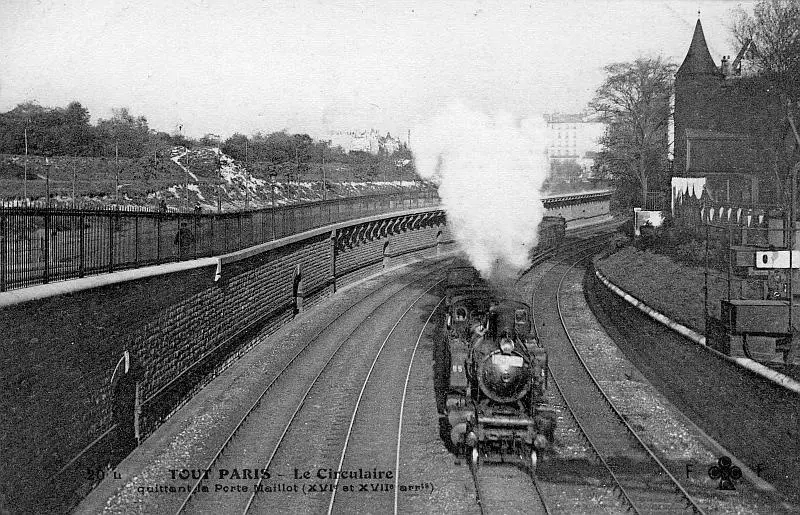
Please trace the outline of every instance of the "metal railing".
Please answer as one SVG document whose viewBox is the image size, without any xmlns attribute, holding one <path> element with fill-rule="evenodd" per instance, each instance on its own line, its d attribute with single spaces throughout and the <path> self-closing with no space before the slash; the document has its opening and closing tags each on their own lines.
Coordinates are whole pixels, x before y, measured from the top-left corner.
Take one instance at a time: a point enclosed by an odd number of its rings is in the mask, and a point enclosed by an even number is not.
<svg viewBox="0 0 800 515">
<path fill-rule="evenodd" d="M 354 197 L 255 210 L 207 214 L 117 210 L 113 209 L 80 209 L 56 207 L 0 207 L 0 292 L 52 282 L 170 262 L 220 255 L 334 223 L 379 214 L 438 205 L 439 200 L 434 191 L 423 190 L 410 194 L 378 195 Z"/>
</svg>

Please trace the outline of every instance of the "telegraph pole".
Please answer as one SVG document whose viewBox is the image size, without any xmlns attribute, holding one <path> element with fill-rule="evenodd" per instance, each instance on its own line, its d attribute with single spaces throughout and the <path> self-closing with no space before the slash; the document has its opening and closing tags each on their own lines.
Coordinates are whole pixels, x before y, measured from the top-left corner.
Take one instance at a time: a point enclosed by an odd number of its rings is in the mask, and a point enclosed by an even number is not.
<svg viewBox="0 0 800 515">
<path fill-rule="evenodd" d="M 186 162 L 185 185 L 185 208 L 188 212 L 189 208 L 189 173 L 190 159 L 190 155 L 188 147 L 186 147 Z"/>
<path fill-rule="evenodd" d="M 326 200 L 327 186 L 326 182 L 325 163 L 325 145 L 323 142 L 322 151 L 322 167 L 323 189 L 323 193 L 322 197 L 324 202 Z"/>
<path fill-rule="evenodd" d="M 50 206 L 50 168 L 52 164 L 49 158 L 52 156 L 52 152 L 46 150 L 45 156 L 46 162 L 45 160 L 46 178 L 46 204 L 49 209 Z"/>
<path fill-rule="evenodd" d="M 245 138 L 245 182 L 245 210 L 249 209 L 249 181 L 250 177 L 248 165 L 248 143 L 246 135 Z"/>
<path fill-rule="evenodd" d="M 222 148 L 218 147 L 217 152 L 217 157 L 216 161 L 217 167 L 217 179 L 218 183 L 217 188 L 217 213 L 221 212 L 221 193 L 222 187 L 221 164 L 221 149 Z"/>
<path fill-rule="evenodd" d="M 23 183 L 24 185 L 24 193 L 25 203 L 27 204 L 28 193 L 27 192 L 27 178 L 28 156 L 28 146 L 27 129 L 27 125 L 24 130 L 25 155 L 24 168 L 24 179 Z"/>
<path fill-rule="evenodd" d="M 116 163 L 115 182 L 115 203 L 119 203 L 119 160 L 118 147 L 118 143 L 115 143 L 115 159 Z"/>
</svg>

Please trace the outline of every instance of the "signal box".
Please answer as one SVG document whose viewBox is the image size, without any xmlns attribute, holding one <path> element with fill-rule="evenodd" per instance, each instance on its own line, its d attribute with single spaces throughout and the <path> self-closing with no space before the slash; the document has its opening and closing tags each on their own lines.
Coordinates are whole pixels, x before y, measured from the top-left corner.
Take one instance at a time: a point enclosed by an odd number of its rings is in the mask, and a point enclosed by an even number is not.
<svg viewBox="0 0 800 515">
<path fill-rule="evenodd" d="M 721 320 L 731 334 L 777 335 L 790 335 L 789 312 L 789 302 L 781 300 L 761 300 L 739 299 L 737 300 L 721 300 Z M 800 305 L 796 305 L 793 311 L 794 316 L 800 315 Z"/>
</svg>

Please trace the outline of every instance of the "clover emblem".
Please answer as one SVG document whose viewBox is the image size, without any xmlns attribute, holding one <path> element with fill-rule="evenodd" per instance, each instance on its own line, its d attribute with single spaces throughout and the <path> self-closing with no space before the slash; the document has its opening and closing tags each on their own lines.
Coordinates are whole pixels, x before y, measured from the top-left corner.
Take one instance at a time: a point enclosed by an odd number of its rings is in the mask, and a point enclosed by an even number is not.
<svg viewBox="0 0 800 515">
<path fill-rule="evenodd" d="M 714 480 L 719 480 L 719 484 L 718 489 L 723 490 L 735 490 L 735 481 L 739 480 L 742 476 L 742 471 L 738 466 L 732 465 L 732 461 L 730 457 L 724 456 L 718 459 L 717 465 L 711 466 L 708 471 L 709 477 Z"/>
</svg>

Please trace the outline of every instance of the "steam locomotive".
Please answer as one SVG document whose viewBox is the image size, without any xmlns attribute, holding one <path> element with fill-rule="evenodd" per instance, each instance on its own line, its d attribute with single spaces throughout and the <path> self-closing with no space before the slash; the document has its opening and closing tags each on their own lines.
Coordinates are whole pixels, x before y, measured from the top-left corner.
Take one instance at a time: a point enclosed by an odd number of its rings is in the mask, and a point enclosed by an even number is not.
<svg viewBox="0 0 800 515">
<path fill-rule="evenodd" d="M 556 421 L 555 411 L 547 405 L 545 394 L 547 386 L 547 353 L 536 337 L 529 306 L 523 302 L 494 293 L 474 269 L 468 266 L 455 266 L 448 271 L 446 295 L 446 347 L 442 365 L 436 368 L 442 376 L 437 383 L 444 385 L 445 399 L 439 406 L 449 425 L 451 443 L 457 451 L 468 456 L 476 467 L 481 460 L 496 461 L 512 461 L 515 457 L 535 471 L 540 454 L 552 444 Z"/>
</svg>

